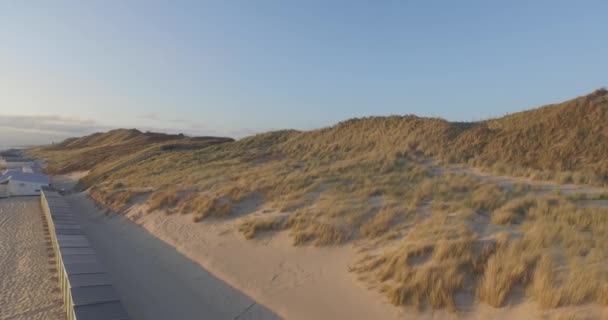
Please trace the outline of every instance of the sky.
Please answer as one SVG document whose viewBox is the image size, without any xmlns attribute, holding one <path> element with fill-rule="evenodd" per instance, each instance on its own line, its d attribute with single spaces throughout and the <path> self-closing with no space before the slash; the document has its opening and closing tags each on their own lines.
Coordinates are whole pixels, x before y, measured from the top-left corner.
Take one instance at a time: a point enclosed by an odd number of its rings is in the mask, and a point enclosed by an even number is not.
<svg viewBox="0 0 608 320">
<path fill-rule="evenodd" d="M 285 1 L 271 0 L 243 1 L 139 1 L 117 0 L 57 1 L 0 0 L 0 146 L 46 143 L 93 132 L 122 127 L 200 135 L 220 135 L 241 137 L 264 131 L 291 128 L 305 130 L 327 126 L 346 119 L 374 115 L 411 114 L 442 117 L 454 121 L 479 120 L 569 99 L 608 85 L 608 1 L 390 1 L 339 1 L 329 0 Z"/>
</svg>

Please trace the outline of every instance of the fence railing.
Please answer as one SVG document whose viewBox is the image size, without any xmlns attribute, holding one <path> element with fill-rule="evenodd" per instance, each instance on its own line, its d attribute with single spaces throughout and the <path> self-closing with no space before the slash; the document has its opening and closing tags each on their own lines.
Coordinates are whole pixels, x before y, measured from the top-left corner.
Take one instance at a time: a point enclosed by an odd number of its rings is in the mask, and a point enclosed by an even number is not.
<svg viewBox="0 0 608 320">
<path fill-rule="evenodd" d="M 109 276 L 100 262 L 95 252 L 81 228 L 78 218 L 74 213 L 69 205 L 59 193 L 49 190 L 42 190 L 41 195 L 41 205 L 48 224 L 56 260 L 56 267 L 58 271 L 61 291 L 68 320 L 120 320 L 129 319 L 127 313 L 114 290 Z"/>
</svg>

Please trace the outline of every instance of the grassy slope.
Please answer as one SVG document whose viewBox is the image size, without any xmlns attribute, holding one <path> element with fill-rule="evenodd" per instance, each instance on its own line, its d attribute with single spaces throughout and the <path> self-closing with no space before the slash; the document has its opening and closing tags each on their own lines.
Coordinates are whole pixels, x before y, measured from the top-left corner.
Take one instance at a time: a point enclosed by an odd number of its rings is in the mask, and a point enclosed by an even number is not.
<svg viewBox="0 0 608 320">
<path fill-rule="evenodd" d="M 592 94 L 559 104 L 476 123 L 451 123 L 444 120 L 407 116 L 377 117 L 349 120 L 328 128 L 306 132 L 284 131 L 265 133 L 233 142 L 213 138 L 197 140 L 176 136 L 147 136 L 133 131 L 120 131 L 68 140 L 60 145 L 33 150 L 32 155 L 48 158 L 51 172 L 67 172 L 77 169 L 93 169 L 83 182 L 91 187 L 93 197 L 117 210 L 125 209 L 136 195 L 146 197 L 150 210 L 160 209 L 192 215 L 195 222 L 210 216 L 229 216 L 243 211 L 237 205 L 246 199 L 275 213 L 257 219 L 243 218 L 240 229 L 246 237 L 251 238 L 264 231 L 289 229 L 295 244 L 332 245 L 354 240 L 364 241 L 381 252 L 370 250 L 354 270 L 364 280 L 383 291 L 396 304 L 455 308 L 453 295 L 463 290 L 492 305 L 501 306 L 512 289 L 521 286 L 527 288 L 526 294 L 548 307 L 594 302 L 608 304 L 608 277 L 605 268 L 598 268 L 608 259 L 608 214 L 605 209 L 578 209 L 571 200 L 554 197 L 526 198 L 527 188 L 505 188 L 462 175 L 437 174 L 428 163 L 429 157 L 443 163 L 466 163 L 493 168 L 508 173 L 535 174 L 604 184 L 608 165 L 605 123 L 608 119 L 608 95 L 604 89 Z M 577 275 L 589 276 L 589 281 L 575 281 Z"/>
<path fill-rule="evenodd" d="M 559 104 L 552 105 L 529 111 L 514 114 L 498 119 L 486 122 L 489 128 L 495 132 L 489 139 L 482 153 L 477 156 L 483 160 L 496 161 L 500 159 L 507 164 L 517 165 L 539 169 L 582 171 L 589 173 L 593 172 L 598 176 L 604 178 L 608 173 L 608 162 L 606 158 L 608 151 L 608 144 L 604 142 L 608 134 L 605 124 L 608 119 L 608 95 L 606 90 L 598 90 L 592 94 Z"/>
<path fill-rule="evenodd" d="M 47 157 L 50 161 L 49 172 L 59 173 L 92 168 L 133 154 L 147 148 L 171 142 L 195 146 L 184 157 L 195 156 L 201 158 L 217 160 L 232 160 L 271 156 L 297 158 L 308 163 L 337 160 L 354 156 L 367 158 L 371 161 L 390 163 L 397 153 L 417 154 L 452 163 L 468 163 L 484 166 L 496 166 L 497 162 L 512 170 L 519 168 L 526 170 L 543 170 L 557 172 L 569 171 L 583 173 L 593 173 L 596 179 L 602 180 L 608 173 L 608 144 L 604 139 L 608 134 L 604 124 L 608 122 L 608 95 L 605 90 L 599 90 L 594 93 L 559 104 L 513 114 L 497 119 L 473 123 L 451 123 L 441 119 L 421 118 L 414 116 L 371 117 L 346 121 L 329 128 L 306 132 L 289 131 L 269 133 L 247 138 L 219 149 L 215 148 L 204 150 L 205 143 L 218 138 L 211 138 L 197 142 L 183 136 L 148 133 L 144 134 L 135 130 L 115 130 L 104 134 L 98 133 L 82 138 L 71 138 L 59 144 L 35 150 L 31 154 Z"/>
<path fill-rule="evenodd" d="M 158 155 L 185 150 L 194 150 L 216 144 L 234 141 L 229 138 L 210 137 L 190 138 L 183 135 L 172 135 L 160 133 L 147 132 L 143 133 L 135 129 L 118 129 L 103 133 L 96 133 L 80 138 L 70 138 L 60 143 L 45 147 L 36 148 L 28 150 L 29 155 L 48 159 L 47 173 L 58 174 L 76 171 L 91 170 L 85 181 L 92 184 L 120 168 L 128 167 L 148 158 Z"/>
</svg>

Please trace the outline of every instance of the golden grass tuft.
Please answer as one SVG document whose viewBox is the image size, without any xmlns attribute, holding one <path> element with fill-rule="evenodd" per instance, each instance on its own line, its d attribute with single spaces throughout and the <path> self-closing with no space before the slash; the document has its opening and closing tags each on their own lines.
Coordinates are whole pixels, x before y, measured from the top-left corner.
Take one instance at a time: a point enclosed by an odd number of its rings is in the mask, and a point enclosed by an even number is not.
<svg viewBox="0 0 608 320">
<path fill-rule="evenodd" d="M 563 306 L 576 305 L 593 302 L 606 305 L 605 294 L 608 271 L 605 267 L 599 265 L 581 263 L 581 261 L 573 261 L 567 266 L 570 272 L 565 272 L 556 265 L 554 259 L 548 254 L 543 254 L 534 272 L 534 278 L 531 287 L 531 293 L 535 300 L 544 308 L 554 308 Z"/>
<path fill-rule="evenodd" d="M 156 192 L 151 195 L 148 204 L 147 212 L 152 212 L 156 210 L 163 209 L 171 208 L 177 205 L 179 199 L 177 195 L 173 192 L 162 191 L 160 192 Z"/>
<path fill-rule="evenodd" d="M 491 218 L 493 223 L 501 225 L 506 224 L 512 224 L 517 222 L 523 218 L 527 211 L 535 202 L 534 198 L 528 197 L 519 198 L 512 200 L 499 208 L 493 212 Z"/>
<path fill-rule="evenodd" d="M 359 231 L 359 236 L 363 238 L 375 238 L 384 235 L 392 228 L 399 216 L 408 214 L 405 209 L 395 205 L 389 205 L 381 208 L 379 212 L 375 215 L 368 221 L 360 226 Z"/>
<path fill-rule="evenodd" d="M 267 217 L 254 219 L 248 219 L 242 222 L 239 226 L 239 231 L 248 239 L 253 239 L 261 232 L 273 231 L 277 231 L 283 229 L 285 221 L 285 217 L 276 216 L 271 217 Z"/>
<path fill-rule="evenodd" d="M 471 208 L 480 211 L 490 211 L 495 209 L 499 207 L 503 202 L 507 200 L 507 195 L 503 189 L 496 185 L 490 184 L 483 187 L 479 188 L 472 193 L 468 205 Z"/>
<path fill-rule="evenodd" d="M 551 197 L 522 198 L 515 199 L 500 207 L 516 217 L 520 224 L 498 233 L 491 239 L 479 240 L 466 218 L 436 211 L 410 229 L 395 250 L 364 257 L 353 271 L 363 274 L 373 274 L 371 282 L 383 283 L 381 291 L 394 303 L 418 306 L 445 307 L 454 311 L 454 295 L 465 289 L 464 282 L 474 283 L 474 294 L 479 300 L 495 307 L 502 307 L 516 287 L 525 288 L 525 294 L 537 301 L 545 308 L 552 308 L 590 303 L 606 304 L 606 288 L 608 284 L 608 270 L 602 267 L 608 260 L 608 246 L 603 239 L 608 239 L 608 209 L 579 208 L 567 199 Z M 556 266 L 555 259 L 550 256 L 550 252 L 559 252 L 561 264 Z"/>
<path fill-rule="evenodd" d="M 232 205 L 229 200 L 224 198 L 211 196 L 202 194 L 195 199 L 192 207 L 194 211 L 193 220 L 194 222 L 198 222 L 205 218 L 212 216 L 217 217 L 225 217 L 230 214 L 232 209 Z"/>
<path fill-rule="evenodd" d="M 518 284 L 525 285 L 528 279 L 531 268 L 535 261 L 535 255 L 526 250 L 525 245 L 522 241 L 515 241 L 512 243 L 507 243 L 504 238 L 497 241 L 497 248 L 495 253 L 489 257 L 486 264 L 478 286 L 476 294 L 479 300 L 485 302 L 494 307 L 502 307 L 505 300 L 513 288 Z"/>
<path fill-rule="evenodd" d="M 124 190 L 126 191 L 121 192 L 116 196 L 114 201 L 112 202 L 112 206 L 114 211 L 120 211 L 120 208 L 122 208 L 130 202 L 133 197 L 137 195 L 138 194 L 129 190 Z"/>
<path fill-rule="evenodd" d="M 456 307 L 454 295 L 462 289 L 470 273 L 474 272 L 487 256 L 486 250 L 481 250 L 475 246 L 476 236 L 465 224 L 445 224 L 447 217 L 440 214 L 433 214 L 433 216 L 422 222 L 408 233 L 397 248 L 389 252 L 383 253 L 377 256 L 364 258 L 354 270 L 360 273 L 372 273 L 375 279 L 383 284 L 381 291 L 385 293 L 391 302 L 398 305 L 407 304 L 421 308 L 425 305 L 435 308 L 446 308 L 455 311 Z"/>
<path fill-rule="evenodd" d="M 286 227 L 291 229 L 294 245 L 303 245 L 312 242 L 317 246 L 337 245 L 345 243 L 352 238 L 353 234 L 352 230 L 346 226 L 341 226 L 329 223 L 316 223 L 303 226 L 288 219 L 287 222 Z"/>
</svg>

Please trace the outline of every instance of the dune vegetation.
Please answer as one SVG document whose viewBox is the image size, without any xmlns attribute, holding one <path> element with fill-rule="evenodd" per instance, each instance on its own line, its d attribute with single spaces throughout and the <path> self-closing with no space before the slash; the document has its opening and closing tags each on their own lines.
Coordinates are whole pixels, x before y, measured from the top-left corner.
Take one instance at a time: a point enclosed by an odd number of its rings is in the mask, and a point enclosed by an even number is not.
<svg viewBox="0 0 608 320">
<path fill-rule="evenodd" d="M 601 89 L 588 95 L 564 102 L 481 122 L 455 123 L 441 119 L 412 116 L 373 117 L 349 120 L 324 129 L 303 132 L 291 130 L 264 133 L 234 141 L 227 138 L 193 138 L 145 133 L 134 130 L 116 130 L 30 150 L 30 155 L 47 159 L 49 172 L 59 174 L 79 170 L 91 170 L 81 182 L 94 199 L 118 212 L 125 210 L 134 203 L 144 201 L 149 211 L 163 210 L 169 214 L 189 214 L 194 222 L 210 219 L 239 219 L 239 229 L 247 239 L 253 239 L 266 232 L 289 232 L 294 245 L 326 246 L 354 243 L 362 256 L 350 270 L 369 286 L 384 293 L 393 304 L 458 310 L 458 297 L 466 294 L 495 307 L 504 306 L 512 296 L 519 294 L 534 300 L 542 307 L 551 308 L 589 303 L 608 304 L 608 209 L 600 207 L 583 207 L 576 205 L 583 197 L 538 191 L 524 183 L 501 183 L 488 181 L 454 168 L 464 165 L 503 175 L 513 175 L 566 183 L 605 185 L 608 181 L 608 91 Z M 263 215 L 248 215 L 255 211 Z"/>
</svg>

